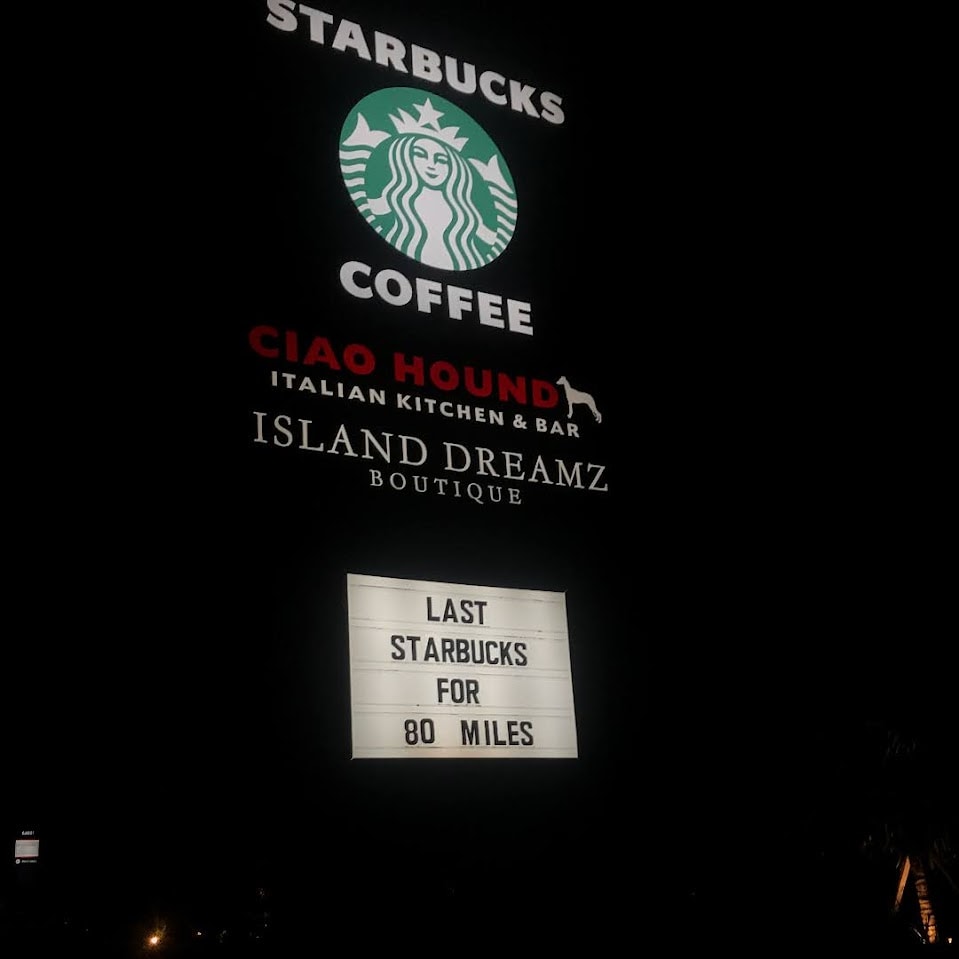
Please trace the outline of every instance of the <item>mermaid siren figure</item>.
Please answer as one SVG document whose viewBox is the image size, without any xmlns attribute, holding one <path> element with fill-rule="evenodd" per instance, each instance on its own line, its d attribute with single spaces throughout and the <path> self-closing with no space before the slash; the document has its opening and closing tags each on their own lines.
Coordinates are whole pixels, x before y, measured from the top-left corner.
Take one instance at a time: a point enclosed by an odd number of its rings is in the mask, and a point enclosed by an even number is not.
<svg viewBox="0 0 959 959">
<path fill-rule="evenodd" d="M 501 169 L 499 155 L 490 140 L 491 156 L 486 160 L 461 155 L 469 138 L 458 136 L 460 126 L 440 126 L 442 116 L 427 96 L 423 102 L 411 104 L 420 116 L 415 119 L 404 109 L 393 106 L 388 118 L 396 133 L 372 128 L 362 112 L 356 111 L 354 126 L 341 142 L 340 165 L 350 196 L 365 219 L 392 246 L 410 258 L 437 269 L 458 271 L 478 269 L 501 254 L 515 231 L 517 204 L 513 187 Z M 417 93 L 412 90 L 394 92 Z"/>
</svg>

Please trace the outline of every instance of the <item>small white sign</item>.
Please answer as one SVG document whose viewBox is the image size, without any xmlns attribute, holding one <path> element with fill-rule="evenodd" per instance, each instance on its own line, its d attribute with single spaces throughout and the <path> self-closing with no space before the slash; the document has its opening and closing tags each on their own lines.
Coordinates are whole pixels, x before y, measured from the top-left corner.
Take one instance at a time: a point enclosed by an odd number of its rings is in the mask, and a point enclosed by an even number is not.
<svg viewBox="0 0 959 959">
<path fill-rule="evenodd" d="M 24 861 L 34 861 L 38 859 L 39 851 L 39 839 L 35 838 L 17 838 L 15 841 L 15 863 L 19 864 Z"/>
<path fill-rule="evenodd" d="M 388 578 L 351 573 L 347 575 L 349 626 L 353 758 L 578 758 L 565 593 Z"/>
</svg>

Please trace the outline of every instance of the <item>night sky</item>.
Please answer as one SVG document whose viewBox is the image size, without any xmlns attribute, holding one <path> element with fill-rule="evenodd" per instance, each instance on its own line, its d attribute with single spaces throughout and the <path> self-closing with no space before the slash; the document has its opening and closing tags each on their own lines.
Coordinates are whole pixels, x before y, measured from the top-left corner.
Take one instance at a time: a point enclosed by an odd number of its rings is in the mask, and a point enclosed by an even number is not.
<svg viewBox="0 0 959 959">
<path fill-rule="evenodd" d="M 681 945 L 906 943 L 918 915 L 893 920 L 896 862 L 875 849 L 882 823 L 907 816 L 944 836 L 956 830 L 955 727 L 944 655 L 951 632 L 932 612 L 946 580 L 917 544 L 936 519 L 915 486 L 929 456 L 876 367 L 847 353 L 855 335 L 823 305 L 836 275 L 822 265 L 837 234 L 824 229 L 810 254 L 810 182 L 780 176 L 770 116 L 792 108 L 710 40 L 726 24 L 645 22 L 542 6 L 521 16 L 496 2 L 451 15 L 439 5 L 341 4 L 329 13 L 562 95 L 567 122 L 556 126 L 438 85 L 428 89 L 471 113 L 508 157 L 525 216 L 505 254 L 460 285 L 531 301 L 536 328 L 532 337 L 348 297 L 336 275 L 346 260 L 454 282 L 383 244 L 351 207 L 335 159 L 343 115 L 373 89 L 417 81 L 267 24 L 265 3 L 126 24 L 105 60 L 84 57 L 89 95 L 65 85 L 54 147 L 37 164 L 37 206 L 24 212 L 15 272 L 27 281 L 30 304 L 10 337 L 12 483 L 8 593 L 11 611 L 6 836 L 37 828 L 42 859 L 29 875 L 6 854 L 3 921 L 23 941 L 102 942 L 134 954 L 151 924 L 245 933 L 268 910 L 274 954 L 335 933 L 354 947 L 549 949 L 587 935 L 591 950 Z M 580 756 L 576 760 L 351 760 L 346 572 L 565 592 Z M 481 368 L 588 385 L 604 413 L 575 440 L 408 416 L 278 393 L 246 338 L 256 324 Z M 354 462 L 254 444 L 251 410 L 264 408 L 384 429 L 605 464 L 606 493 L 524 485 L 521 507 L 373 490 Z M 935 874 L 942 932 L 959 936 L 956 886 Z M 913 745 L 890 765 L 890 744 Z M 941 860 L 959 878 L 955 852 Z"/>
</svg>

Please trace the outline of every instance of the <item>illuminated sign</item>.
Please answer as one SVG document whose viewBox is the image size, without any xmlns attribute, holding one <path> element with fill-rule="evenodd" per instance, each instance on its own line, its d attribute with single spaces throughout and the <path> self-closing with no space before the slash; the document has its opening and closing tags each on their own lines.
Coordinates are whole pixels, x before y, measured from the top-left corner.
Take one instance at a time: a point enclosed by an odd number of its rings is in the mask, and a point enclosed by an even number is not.
<svg viewBox="0 0 959 959">
<path fill-rule="evenodd" d="M 14 851 L 15 859 L 15 864 L 19 865 L 37 862 L 39 853 L 39 841 L 34 830 L 23 830 L 18 838 L 15 839 L 15 847 Z"/>
<path fill-rule="evenodd" d="M 606 414 L 610 401 L 579 361 L 584 339 L 557 334 L 568 315 L 566 256 L 580 249 L 558 198 L 568 190 L 547 178 L 566 176 L 567 164 L 544 162 L 574 148 L 560 95 L 443 50 L 289 0 L 264 0 L 268 29 L 289 36 L 288 55 L 346 82 L 322 80 L 304 87 L 304 114 L 311 128 L 336 124 L 325 136 L 276 136 L 277 175 L 310 192 L 303 218 L 282 218 L 283 229 L 294 222 L 317 236 L 284 239 L 290 249 L 305 246 L 322 254 L 291 261 L 289 282 L 271 286 L 271 317 L 252 322 L 246 339 L 256 362 L 253 400 L 246 410 L 247 442 L 261 458 L 285 458 L 333 473 L 351 472 L 372 501 L 435 498 L 507 512 L 534 499 L 589 498 L 611 491 L 606 449 L 616 422 Z M 527 348 L 541 322 L 549 325 L 551 342 L 575 351 L 577 359 L 534 353 Z M 459 335 L 469 338 L 469 352 L 459 355 L 449 339 Z M 323 328 L 307 327 L 297 316 L 323 317 Z M 314 302 L 302 314 L 295 289 Z M 521 349 L 503 348 L 504 338 L 526 342 Z M 538 285 L 545 310 L 533 309 Z M 376 322 L 360 327 L 352 321 L 362 315 Z M 422 345 L 437 336 L 436 351 Z"/>
<path fill-rule="evenodd" d="M 565 593 L 347 574 L 353 758 L 578 758 Z"/>
</svg>

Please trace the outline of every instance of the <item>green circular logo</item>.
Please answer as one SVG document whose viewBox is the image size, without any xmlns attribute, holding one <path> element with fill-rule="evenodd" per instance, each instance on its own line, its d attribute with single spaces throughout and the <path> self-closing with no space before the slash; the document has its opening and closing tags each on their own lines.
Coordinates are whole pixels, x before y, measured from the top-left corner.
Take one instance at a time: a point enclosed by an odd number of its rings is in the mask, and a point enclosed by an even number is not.
<svg viewBox="0 0 959 959">
<path fill-rule="evenodd" d="M 350 196 L 360 213 L 378 234 L 400 252 L 425 265 L 452 271 L 473 271 L 496 259 L 508 245 L 516 228 L 518 203 L 511 174 L 496 145 L 471 117 L 443 98 L 412 88 L 388 88 L 366 96 L 348 114 L 341 130 L 339 153 L 341 171 Z"/>
</svg>

